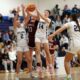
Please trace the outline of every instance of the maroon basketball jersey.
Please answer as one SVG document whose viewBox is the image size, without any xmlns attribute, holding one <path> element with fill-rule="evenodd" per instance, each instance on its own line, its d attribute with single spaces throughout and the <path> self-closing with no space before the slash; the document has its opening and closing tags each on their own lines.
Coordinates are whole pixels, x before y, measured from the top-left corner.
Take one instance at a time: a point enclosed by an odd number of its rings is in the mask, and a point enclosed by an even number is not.
<svg viewBox="0 0 80 80">
<path fill-rule="evenodd" d="M 36 29 L 37 31 L 38 20 L 35 20 L 34 17 L 33 19 L 31 15 L 29 22 L 28 23 L 28 28 L 29 38 L 34 37 L 35 37 Z"/>
</svg>

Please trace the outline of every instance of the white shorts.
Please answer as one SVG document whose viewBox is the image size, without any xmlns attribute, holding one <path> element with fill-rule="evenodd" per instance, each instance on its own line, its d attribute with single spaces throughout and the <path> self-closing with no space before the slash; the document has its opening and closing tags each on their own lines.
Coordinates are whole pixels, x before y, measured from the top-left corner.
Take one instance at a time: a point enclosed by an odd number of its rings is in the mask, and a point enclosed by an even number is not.
<svg viewBox="0 0 80 80">
<path fill-rule="evenodd" d="M 17 51 L 23 52 L 25 52 L 29 51 L 29 47 L 27 46 L 17 46 L 16 50 L 17 48 Z"/>
<path fill-rule="evenodd" d="M 42 44 L 47 43 L 48 43 L 48 39 L 46 38 L 40 37 L 36 37 L 35 40 L 35 42 L 44 43 Z"/>
<path fill-rule="evenodd" d="M 80 52 L 80 40 L 76 39 L 70 41 L 69 51 L 73 54 L 75 55 L 75 53 L 76 55 L 79 50 Z"/>
</svg>

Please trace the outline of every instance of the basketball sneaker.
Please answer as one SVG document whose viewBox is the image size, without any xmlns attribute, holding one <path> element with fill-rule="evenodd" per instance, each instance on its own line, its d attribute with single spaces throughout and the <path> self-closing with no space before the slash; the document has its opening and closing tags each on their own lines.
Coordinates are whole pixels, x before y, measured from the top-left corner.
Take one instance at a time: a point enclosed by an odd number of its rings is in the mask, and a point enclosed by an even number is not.
<svg viewBox="0 0 80 80">
<path fill-rule="evenodd" d="M 37 70 L 38 74 L 41 79 L 42 77 L 42 68 L 39 66 L 38 65 Z"/>
<path fill-rule="evenodd" d="M 49 66 L 49 71 L 52 76 L 53 73 L 53 66 Z"/>
</svg>

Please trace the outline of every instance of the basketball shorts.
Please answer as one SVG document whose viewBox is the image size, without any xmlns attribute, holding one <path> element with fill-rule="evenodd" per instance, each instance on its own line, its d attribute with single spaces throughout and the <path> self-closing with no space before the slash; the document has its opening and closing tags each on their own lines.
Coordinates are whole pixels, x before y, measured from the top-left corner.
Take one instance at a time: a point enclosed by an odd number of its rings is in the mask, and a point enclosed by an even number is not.
<svg viewBox="0 0 80 80">
<path fill-rule="evenodd" d="M 35 40 L 35 42 L 38 42 L 44 44 L 44 43 L 48 43 L 48 39 L 45 37 L 36 37 Z"/>
<path fill-rule="evenodd" d="M 75 39 L 70 41 L 69 50 L 72 54 L 76 55 L 79 50 L 80 52 L 80 40 L 79 39 Z"/>
<path fill-rule="evenodd" d="M 28 44 L 29 48 L 35 48 L 35 37 L 31 37 L 30 39 L 29 37 L 29 40 Z"/>
<path fill-rule="evenodd" d="M 17 51 L 23 52 L 25 52 L 29 51 L 29 47 L 27 46 L 17 46 L 16 50 L 17 48 Z"/>
</svg>

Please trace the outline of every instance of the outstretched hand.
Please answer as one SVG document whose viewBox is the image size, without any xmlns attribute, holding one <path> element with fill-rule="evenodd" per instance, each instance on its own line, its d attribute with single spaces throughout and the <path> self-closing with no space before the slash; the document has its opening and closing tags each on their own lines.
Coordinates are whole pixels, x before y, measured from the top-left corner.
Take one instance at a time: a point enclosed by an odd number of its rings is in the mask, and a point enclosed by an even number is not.
<svg viewBox="0 0 80 80">
<path fill-rule="evenodd" d="M 48 36 L 48 40 L 51 41 L 52 41 L 53 37 L 52 33 L 51 35 Z"/>
<path fill-rule="evenodd" d="M 26 9 L 25 8 L 24 4 L 21 5 L 22 9 Z"/>
<path fill-rule="evenodd" d="M 20 7 L 18 5 L 17 10 L 17 12 L 20 12 Z"/>
</svg>

